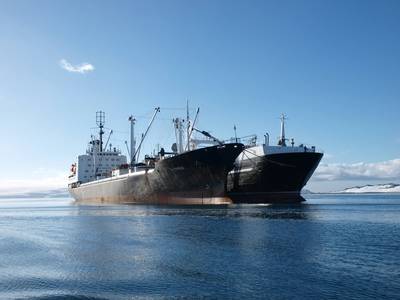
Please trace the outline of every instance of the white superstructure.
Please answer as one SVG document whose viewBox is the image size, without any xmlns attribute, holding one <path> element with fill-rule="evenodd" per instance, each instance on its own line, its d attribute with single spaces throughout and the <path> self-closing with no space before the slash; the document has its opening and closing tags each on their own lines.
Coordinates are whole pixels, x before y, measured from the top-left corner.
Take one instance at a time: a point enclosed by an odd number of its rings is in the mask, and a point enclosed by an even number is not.
<svg viewBox="0 0 400 300">
<path fill-rule="evenodd" d="M 69 184 L 80 184 L 104 178 L 110 177 L 113 170 L 127 164 L 127 160 L 126 156 L 122 155 L 120 150 L 110 144 L 109 148 L 106 150 L 108 142 L 103 148 L 103 141 L 102 136 L 104 133 L 102 129 L 104 125 L 104 113 L 99 111 L 96 115 L 96 120 L 100 129 L 99 139 L 95 139 L 92 135 L 92 139 L 89 143 L 85 154 L 79 155 L 76 163 L 72 164 L 71 169 L 71 173 L 69 177 Z"/>
<path fill-rule="evenodd" d="M 71 174 L 69 178 L 70 183 L 83 183 L 91 181 L 102 178 L 110 177 L 112 170 L 117 168 L 121 165 L 127 164 L 127 160 L 126 156 L 122 155 L 120 151 L 115 148 L 111 149 L 107 151 L 99 151 L 99 140 L 95 140 L 90 142 L 88 149 L 84 155 L 79 155 L 76 163 L 71 168 Z"/>
</svg>

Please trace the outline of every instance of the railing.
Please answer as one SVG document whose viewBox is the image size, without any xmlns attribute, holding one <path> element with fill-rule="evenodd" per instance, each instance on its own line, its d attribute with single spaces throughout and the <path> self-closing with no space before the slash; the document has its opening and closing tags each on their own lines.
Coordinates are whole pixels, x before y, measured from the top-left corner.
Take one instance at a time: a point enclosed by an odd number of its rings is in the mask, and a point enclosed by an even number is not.
<svg viewBox="0 0 400 300">
<path fill-rule="evenodd" d="M 307 146 L 303 144 L 301 144 L 297 146 L 267 146 L 267 152 L 270 153 L 293 153 L 308 152 L 312 153 L 316 152 L 318 153 L 322 153 L 324 152 L 320 150 L 322 149 L 318 149 L 314 146 Z"/>
<path fill-rule="evenodd" d="M 255 146 L 257 142 L 257 135 L 253 134 L 254 135 L 250 135 L 236 138 L 233 137 L 229 139 L 222 141 L 225 143 L 241 143 L 247 146 Z"/>
</svg>

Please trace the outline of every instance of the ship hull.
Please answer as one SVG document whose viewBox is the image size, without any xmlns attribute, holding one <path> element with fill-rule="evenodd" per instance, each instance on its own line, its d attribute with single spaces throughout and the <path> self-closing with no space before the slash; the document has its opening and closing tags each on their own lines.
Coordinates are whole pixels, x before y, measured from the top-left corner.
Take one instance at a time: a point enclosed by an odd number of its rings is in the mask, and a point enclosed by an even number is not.
<svg viewBox="0 0 400 300">
<path fill-rule="evenodd" d="M 277 153 L 254 157 L 250 159 L 243 160 L 235 166 L 234 170 L 229 173 L 227 183 L 227 193 L 234 203 L 291 203 L 305 201 L 301 194 L 301 190 L 306 184 L 312 175 L 319 163 L 323 155 L 322 153 L 310 152 L 296 152 L 294 153 Z"/>
<path fill-rule="evenodd" d="M 111 203 L 170 204 L 228 204 L 233 202 L 226 194 L 226 180 L 228 172 L 233 168 L 235 159 L 243 149 L 243 145 L 235 143 L 198 149 L 172 157 L 166 158 L 158 162 L 154 169 L 150 169 L 88 183 L 69 189 L 71 195 L 78 202 Z"/>
</svg>

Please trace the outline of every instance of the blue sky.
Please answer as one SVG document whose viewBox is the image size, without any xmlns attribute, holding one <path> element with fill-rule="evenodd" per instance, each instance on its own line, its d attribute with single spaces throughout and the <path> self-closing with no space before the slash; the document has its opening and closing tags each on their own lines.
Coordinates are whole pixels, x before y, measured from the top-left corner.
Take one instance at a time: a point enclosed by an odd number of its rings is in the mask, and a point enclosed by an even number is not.
<svg viewBox="0 0 400 300">
<path fill-rule="evenodd" d="M 200 126 L 225 139 L 233 135 L 233 124 L 237 125 L 239 135 L 270 133 L 272 141 L 276 141 L 279 131 L 279 114 L 284 111 L 288 116 L 287 135 L 299 142 L 315 145 L 325 151 L 323 173 L 336 172 L 330 180 L 313 179 L 310 185 L 313 190 L 329 190 L 359 182 L 400 181 L 399 177 L 400 139 L 399 111 L 400 105 L 400 2 L 396 1 L 89 1 L 4 1 L 0 3 L 0 102 L 1 106 L 0 131 L 3 141 L 0 154 L 3 171 L 0 177 L 3 184 L 21 183 L 25 180 L 51 182 L 51 178 L 61 178 L 77 155 L 84 151 L 94 123 L 95 110 L 106 110 L 107 126 L 117 130 L 112 142 L 123 147 L 129 128 L 127 117 L 131 114 L 138 115 L 138 131 L 143 132 L 154 106 L 163 108 L 144 148 L 149 152 L 158 141 L 168 148 L 173 134 L 171 117 L 185 111 L 169 109 L 184 107 L 187 98 L 193 107 L 201 106 Z M 85 73 L 69 72 L 59 66 L 62 58 L 74 65 L 89 63 L 95 70 Z M 368 176 L 340 176 L 355 170 L 354 163 L 362 163 Z M 381 170 L 382 162 L 387 168 L 387 176 L 367 170 Z"/>
</svg>

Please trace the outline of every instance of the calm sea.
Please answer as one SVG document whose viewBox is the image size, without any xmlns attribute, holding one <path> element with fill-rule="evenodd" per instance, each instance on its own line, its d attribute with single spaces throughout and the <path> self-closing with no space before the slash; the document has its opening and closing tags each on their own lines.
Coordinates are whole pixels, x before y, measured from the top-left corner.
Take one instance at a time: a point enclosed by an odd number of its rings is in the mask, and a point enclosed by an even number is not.
<svg viewBox="0 0 400 300">
<path fill-rule="evenodd" d="M 284 206 L 249 205 L 218 207 L 171 207 L 114 205 L 110 206 L 92 206 L 76 205 L 69 199 L 0 199 L 0 299 L 116 299 L 215 298 L 244 299 L 400 299 L 400 195 L 328 195 L 309 195 L 305 204 Z"/>
</svg>

